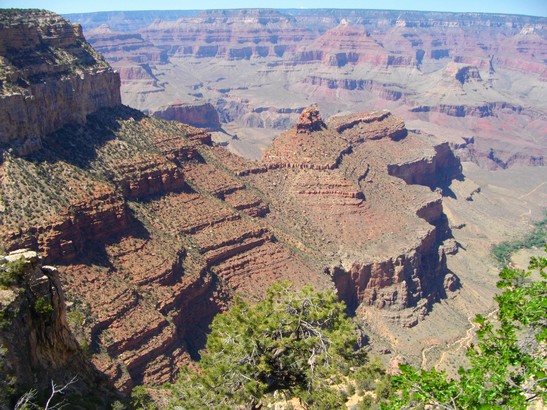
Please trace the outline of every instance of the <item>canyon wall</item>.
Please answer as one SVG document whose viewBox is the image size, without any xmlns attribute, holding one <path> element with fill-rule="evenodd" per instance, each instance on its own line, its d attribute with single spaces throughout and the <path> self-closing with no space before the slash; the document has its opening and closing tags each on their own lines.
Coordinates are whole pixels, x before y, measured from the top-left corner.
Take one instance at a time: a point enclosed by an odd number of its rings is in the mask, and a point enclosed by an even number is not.
<svg viewBox="0 0 547 410">
<path fill-rule="evenodd" d="M 83 24 L 89 39 L 121 74 L 123 103 L 148 111 L 154 111 L 177 100 L 199 106 L 210 103 L 218 112 L 221 125 L 239 138 L 235 141 L 225 135 L 216 137 L 236 153 L 258 152 L 271 142 L 271 137 L 256 138 L 257 127 L 284 130 L 296 124 L 299 112 L 312 102 L 317 102 L 326 116 L 342 112 L 367 111 L 387 109 L 405 118 L 413 129 L 434 134 L 438 144 L 448 139 L 452 145 L 460 144 L 464 138 L 475 137 L 474 153 L 466 153 L 461 157 L 487 168 L 511 167 L 517 165 L 536 166 L 542 163 L 547 151 L 545 111 L 543 100 L 547 70 L 544 62 L 547 20 L 543 17 L 491 14 L 364 10 L 291 10 L 210 10 L 183 16 L 178 12 L 162 13 L 159 20 L 146 19 L 141 13 L 124 13 L 125 23 L 121 23 L 121 14 L 111 13 L 70 16 Z M 496 159 L 488 159 L 492 150 Z M 254 149 L 241 149 L 248 144 Z"/>
<path fill-rule="evenodd" d="M 36 252 L 24 249 L 9 253 L 0 260 L 0 268 L 5 279 L 7 271 L 11 272 L 12 282 L 8 287 L 3 286 L 0 302 L 0 307 L 2 314 L 2 327 L 0 331 L 0 343 L 4 351 L 2 357 L 2 377 L 0 381 L 3 391 L 0 395 L 0 405 L 4 408 L 12 408 L 16 399 L 24 393 L 32 389 L 42 392 L 50 388 L 50 383 L 55 383 L 59 388 L 72 381 L 70 388 L 73 394 L 83 395 L 97 399 L 105 406 L 107 401 L 113 397 L 113 391 L 108 388 L 106 377 L 96 370 L 79 346 L 67 323 L 67 309 L 57 270 L 50 266 L 42 266 L 42 259 Z"/>
<path fill-rule="evenodd" d="M 39 147 L 41 137 L 56 130 L 69 123 L 84 123 L 87 115 L 102 107 L 115 105 L 121 102 L 119 89 L 120 83 L 119 76 L 113 72 L 104 59 L 91 48 L 84 39 L 80 25 L 71 24 L 55 14 L 36 11 L 32 15 L 35 26 L 29 27 L 26 20 L 20 18 L 17 10 L 6 11 L 1 14 L 0 29 L 0 52 L 3 56 L 0 99 L 2 106 L 0 121 L 0 143 L 16 147 L 23 153 L 29 152 Z"/>
</svg>

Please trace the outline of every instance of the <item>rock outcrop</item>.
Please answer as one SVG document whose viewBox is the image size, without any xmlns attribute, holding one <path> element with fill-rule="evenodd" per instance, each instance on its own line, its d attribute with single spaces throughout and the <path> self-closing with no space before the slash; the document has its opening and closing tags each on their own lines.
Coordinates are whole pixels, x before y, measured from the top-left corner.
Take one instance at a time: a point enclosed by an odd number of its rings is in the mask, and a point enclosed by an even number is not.
<svg viewBox="0 0 547 410">
<path fill-rule="evenodd" d="M 433 189 L 448 186 L 453 179 L 462 177 L 461 170 L 461 162 L 455 157 L 447 142 L 434 147 L 435 152 L 430 155 L 404 163 L 392 164 L 388 165 L 387 170 L 389 174 L 400 178 L 409 184 L 418 184 L 427 186 Z"/>
<path fill-rule="evenodd" d="M 67 322 L 67 309 L 57 270 L 50 266 L 42 266 L 42 259 L 36 252 L 24 249 L 12 252 L 0 258 L 0 272 L 2 276 L 2 287 L 0 291 L 0 307 L 2 322 L 0 333 L 0 345 L 3 351 L 2 358 L 0 383 L 3 391 L 0 395 L 0 407 L 5 408 L 12 408 L 16 399 L 24 393 L 32 389 L 42 392 L 47 391 L 51 383 L 62 386 L 74 379 L 69 391 L 101 400 L 103 407 L 113 392 L 109 390 L 106 378 L 96 370 L 80 347 Z M 11 283 L 6 283 L 9 277 Z"/>
<path fill-rule="evenodd" d="M 370 306 L 393 312 L 391 318 L 405 326 L 412 326 L 425 316 L 434 301 L 446 296 L 445 278 L 448 274 L 444 252 L 439 245 L 450 235 L 439 194 L 415 185 L 411 186 L 389 176 L 394 175 L 411 184 L 425 185 L 433 189 L 460 174 L 460 165 L 446 144 L 433 148 L 419 136 L 408 132 L 402 121 L 388 112 L 364 113 L 334 117 L 321 126 L 311 127 L 310 124 L 319 124 L 320 115 L 313 106 L 304 111 L 296 127 L 279 136 L 264 154 L 265 167 L 243 170 L 238 166 L 233 168 L 265 193 L 270 202 L 271 218 L 306 253 L 329 273 L 340 295 L 352 311 L 366 310 Z M 428 160 L 410 160 L 425 151 L 431 154 Z"/>
<path fill-rule="evenodd" d="M 325 128 L 325 125 L 323 121 L 316 105 L 313 105 L 302 112 L 296 126 L 297 133 L 309 133 L 315 131 L 319 131 L 323 128 Z"/>
</svg>

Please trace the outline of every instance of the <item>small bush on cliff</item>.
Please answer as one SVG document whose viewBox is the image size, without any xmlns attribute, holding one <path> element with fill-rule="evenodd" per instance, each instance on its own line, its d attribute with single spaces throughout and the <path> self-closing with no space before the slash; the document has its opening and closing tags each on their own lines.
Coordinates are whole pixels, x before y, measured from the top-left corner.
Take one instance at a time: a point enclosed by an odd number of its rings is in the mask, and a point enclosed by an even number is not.
<svg viewBox="0 0 547 410">
<path fill-rule="evenodd" d="M 21 258 L 14 261 L 5 263 L 0 266 L 0 288 L 5 288 L 19 284 L 22 278 L 24 272 L 25 264 L 25 260 L 22 256 Z"/>
<path fill-rule="evenodd" d="M 297 293 L 288 283 L 279 283 L 269 289 L 265 300 L 252 306 L 238 299 L 228 312 L 216 316 L 211 326 L 211 331 L 197 371 L 184 369 L 175 384 L 171 386 L 173 396 L 172 405 L 184 408 L 202 408 L 231 409 L 243 405 L 252 408 L 261 406 L 268 396 L 272 401 L 297 397 L 304 406 L 323 409 L 331 409 L 344 407 L 347 391 L 351 391 L 349 373 L 358 369 L 366 363 L 366 354 L 359 345 L 359 338 L 356 326 L 345 314 L 345 307 L 332 292 L 316 292 L 307 286 Z"/>
<path fill-rule="evenodd" d="M 41 315 L 46 315 L 50 314 L 53 310 L 53 306 L 52 305 L 45 297 L 41 296 L 36 299 L 36 300 L 34 304 L 34 308 L 35 312 Z"/>
<path fill-rule="evenodd" d="M 547 257 L 531 258 L 528 271 L 505 268 L 500 274 L 498 287 L 504 291 L 494 298 L 498 305 L 496 322 L 479 315 L 474 319 L 479 326 L 477 333 L 478 344 L 467 349 L 471 367 L 459 370 L 460 378 L 450 380 L 445 373 L 434 370 L 417 370 L 409 366 L 401 366 L 401 374 L 392 378 L 394 393 L 385 408 L 422 408 L 429 406 L 433 408 L 452 409 L 500 408 L 515 409 L 526 409 L 536 400 L 544 402 L 547 397 L 547 362 L 546 358 L 547 334 Z M 538 275 L 540 280 L 529 280 L 533 274 Z"/>
</svg>

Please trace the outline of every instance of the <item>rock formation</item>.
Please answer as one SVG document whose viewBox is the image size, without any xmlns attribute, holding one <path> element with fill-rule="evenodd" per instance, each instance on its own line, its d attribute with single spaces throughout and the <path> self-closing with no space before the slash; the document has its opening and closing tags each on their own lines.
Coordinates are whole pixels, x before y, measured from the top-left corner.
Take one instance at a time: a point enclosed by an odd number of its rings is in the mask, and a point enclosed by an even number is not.
<svg viewBox="0 0 547 410">
<path fill-rule="evenodd" d="M 304 109 L 296 126 L 277 137 L 261 161 L 248 161 L 212 144 L 208 132 L 174 121 L 160 120 L 123 105 L 110 106 L 118 94 L 102 98 L 102 105 L 82 123 L 69 121 L 62 127 L 41 137 L 41 147 L 25 153 L 6 149 L 0 167 L 0 233 L 6 251 L 27 247 L 44 254 L 45 261 L 57 265 L 71 312 L 86 312 L 85 328 L 79 329 L 81 342 L 89 345 L 93 363 L 121 392 L 141 383 L 161 383 L 173 379 L 180 366 L 189 363 L 202 345 L 211 317 L 226 308 L 236 293 L 253 301 L 263 296 L 266 288 L 276 280 L 287 279 L 299 286 L 311 283 L 318 288 L 336 287 L 352 311 L 362 318 L 375 309 L 382 311 L 384 320 L 411 327 L 426 316 L 432 305 L 457 288 L 457 278 L 447 271 L 443 241 L 450 236 L 437 187 L 459 174 L 459 165 L 446 144 L 433 147 L 426 136 L 407 130 L 403 121 L 387 111 L 338 116 L 324 122 L 316 106 Z M 64 27 L 67 23 L 47 12 L 18 12 L 18 18 L 31 35 L 47 26 L 30 22 L 49 20 Z M 36 103 L 49 108 L 46 94 L 36 94 Z M 21 129 L 10 141 L 28 137 Z M 67 40 L 66 48 L 71 51 L 73 43 Z"/>
<path fill-rule="evenodd" d="M 159 108 L 150 114 L 156 117 L 167 120 L 173 120 L 193 126 L 207 129 L 212 131 L 215 130 L 219 130 L 221 126 L 218 115 L 214 107 L 209 103 L 198 104 L 182 103 L 180 100 Z"/>
<path fill-rule="evenodd" d="M 397 312 L 408 309 L 415 312 L 399 319 L 404 326 L 411 326 L 426 313 L 430 303 L 444 294 L 443 279 L 447 273 L 444 254 L 439 245 L 449 234 L 439 195 L 417 186 L 405 186 L 403 193 L 399 182 L 388 175 L 400 177 L 410 184 L 420 184 L 436 188 L 439 182 L 433 177 L 452 179 L 460 174 L 459 162 L 445 145 L 432 149 L 416 135 L 408 133 L 403 123 L 388 112 L 333 117 L 324 125 L 302 134 L 302 124 L 310 126 L 310 118 L 321 118 L 314 106 L 304 111 L 295 128 L 279 136 L 265 153 L 266 175 L 243 171 L 252 182 L 268 195 L 271 213 L 266 216 L 289 232 L 287 236 L 299 239 L 301 250 L 315 257 L 330 274 L 341 296 L 352 310 L 372 306 Z M 389 170 L 408 167 L 408 175 Z M 423 159 L 410 159 L 429 151 Z M 409 231 L 422 233 L 408 237 Z M 431 167 L 424 167 L 421 163 L 431 163 Z"/>
<path fill-rule="evenodd" d="M 40 146 L 40 138 L 56 130 L 69 123 L 84 123 L 87 115 L 102 107 L 112 106 L 120 103 L 119 78 L 100 55 L 93 50 L 85 40 L 80 26 L 71 24 L 55 14 L 38 11 L 30 13 L 35 25 L 30 27 L 26 18 L 21 18 L 17 10 L 4 10 L 0 15 L 0 53 L 3 57 L 2 64 L 2 73 L 0 78 L 2 110 L 0 110 L 0 144 L 7 144 L 23 153 L 31 152 Z"/>
<path fill-rule="evenodd" d="M 52 382 L 61 387 L 74 378 L 75 383 L 71 386 L 72 392 L 102 400 L 103 406 L 111 392 L 109 392 L 106 378 L 96 370 L 79 346 L 67 323 L 67 309 L 57 270 L 50 266 L 42 266 L 41 257 L 34 251 L 22 249 L 1 257 L 0 264 L 2 283 L 0 306 L 2 322 L 0 332 L 0 345 L 3 351 L 2 355 L 0 384 L 3 391 L 0 395 L 0 407 L 13 409 L 14 401 L 25 392 L 34 389 L 40 392 L 47 390 Z M 9 279 L 10 283 L 4 283 Z"/>
</svg>

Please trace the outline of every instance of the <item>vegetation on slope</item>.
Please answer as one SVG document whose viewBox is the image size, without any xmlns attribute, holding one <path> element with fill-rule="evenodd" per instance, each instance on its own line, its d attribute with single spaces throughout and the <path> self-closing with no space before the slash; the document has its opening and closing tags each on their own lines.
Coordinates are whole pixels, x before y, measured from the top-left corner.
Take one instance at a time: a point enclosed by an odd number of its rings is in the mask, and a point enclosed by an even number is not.
<svg viewBox="0 0 547 410">
<path fill-rule="evenodd" d="M 231 409 L 241 405 L 251 408 L 259 407 L 269 401 L 297 398 L 306 407 L 330 409 L 343 407 L 349 394 L 354 392 L 356 387 L 352 378 L 357 374 L 368 374 L 372 382 L 381 379 L 383 373 L 376 364 L 368 364 L 358 330 L 352 320 L 345 315 L 345 307 L 332 292 L 315 292 L 309 286 L 296 293 L 287 283 L 279 283 L 269 289 L 265 300 L 252 307 L 240 300 L 227 312 L 216 317 L 212 324 L 206 347 L 201 359 L 199 371 L 185 370 L 170 388 L 172 395 L 171 405 L 186 408 L 204 408 Z"/>
<path fill-rule="evenodd" d="M 468 348 L 469 367 L 459 369 L 459 378 L 450 378 L 446 373 L 435 370 L 420 370 L 408 365 L 400 365 L 400 374 L 389 377 L 376 362 L 368 360 L 361 343 L 359 329 L 344 313 L 344 307 L 332 292 L 315 292 L 309 287 L 296 293 L 286 282 L 270 288 L 266 299 L 253 306 L 238 300 L 232 309 L 216 317 L 211 326 L 211 333 L 197 369 L 184 369 L 176 382 L 168 386 L 171 408 L 195 409 L 200 408 L 256 408 L 291 399 L 306 409 L 371 408 L 379 407 L 387 409 L 420 408 L 463 409 L 488 408 L 524 409 L 536 401 L 545 401 L 547 389 L 547 364 L 545 355 L 547 338 L 547 257 L 532 258 L 528 271 L 506 268 L 501 272 L 498 287 L 503 292 L 495 297 L 498 307 L 495 320 L 477 314 L 477 344 Z M 133 404 L 138 408 L 154 408 L 144 388 L 137 388 L 133 396 Z"/>
<path fill-rule="evenodd" d="M 492 254 L 502 266 L 509 263 L 511 255 L 521 249 L 527 249 L 535 247 L 541 248 L 547 244 L 547 211 L 546 211 L 542 220 L 540 220 L 534 223 L 534 229 L 529 233 L 525 235 L 522 239 L 518 239 L 511 241 L 504 241 L 492 247 Z"/>
</svg>

